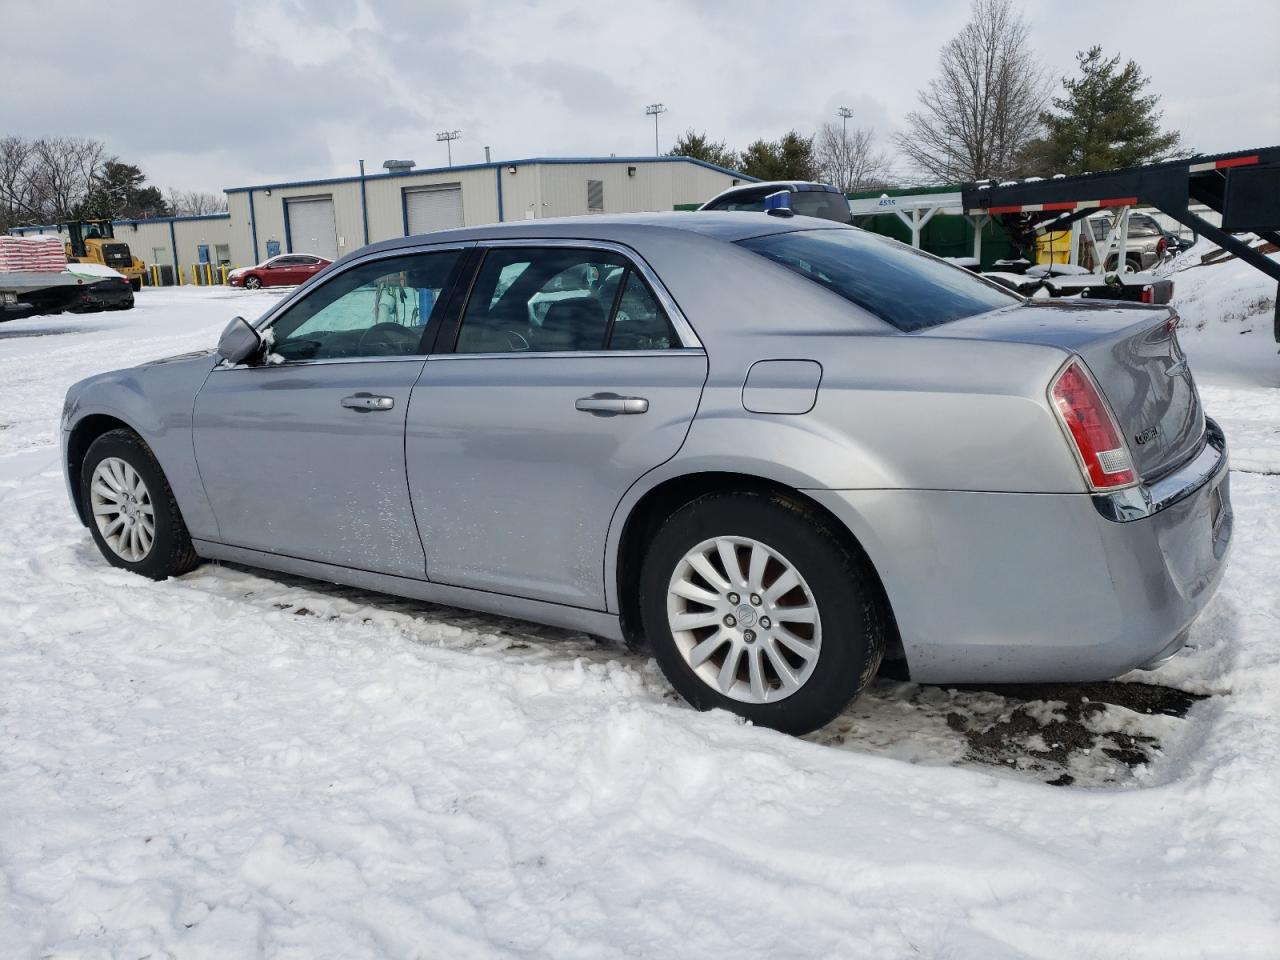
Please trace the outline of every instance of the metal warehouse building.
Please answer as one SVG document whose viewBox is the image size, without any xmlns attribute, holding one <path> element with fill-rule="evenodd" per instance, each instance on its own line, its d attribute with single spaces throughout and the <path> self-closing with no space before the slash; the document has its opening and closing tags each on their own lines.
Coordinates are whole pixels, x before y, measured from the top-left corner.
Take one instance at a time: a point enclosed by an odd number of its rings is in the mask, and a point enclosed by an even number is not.
<svg viewBox="0 0 1280 960">
<path fill-rule="evenodd" d="M 370 242 L 462 226 L 514 220 L 605 213 L 661 211 L 706 200 L 730 186 L 750 179 L 739 173 L 690 158 L 678 157 L 531 159 L 247 187 L 228 188 L 232 261 L 238 264 L 254 263 L 279 252 L 306 252 L 334 259 Z"/>
<path fill-rule="evenodd" d="M 230 218 L 226 213 L 208 215 L 155 218 L 143 220 L 117 220 L 113 222 L 116 238 L 128 245 L 132 254 L 150 266 L 155 265 L 188 271 L 190 265 L 199 263 L 232 264 L 232 250 Z M 67 240 L 67 232 L 54 225 L 13 228 L 10 232 L 21 235 L 56 234 Z"/>
<path fill-rule="evenodd" d="M 371 242 L 455 227 L 514 220 L 607 213 L 664 211 L 705 201 L 726 188 L 753 179 L 743 174 L 686 157 L 600 158 L 543 158 L 227 188 L 228 214 L 115 221 L 115 232 L 145 264 L 180 269 L 189 279 L 191 264 L 247 266 L 279 253 L 306 252 L 334 259 Z M 57 225 L 13 228 L 17 234 L 59 233 Z"/>
</svg>

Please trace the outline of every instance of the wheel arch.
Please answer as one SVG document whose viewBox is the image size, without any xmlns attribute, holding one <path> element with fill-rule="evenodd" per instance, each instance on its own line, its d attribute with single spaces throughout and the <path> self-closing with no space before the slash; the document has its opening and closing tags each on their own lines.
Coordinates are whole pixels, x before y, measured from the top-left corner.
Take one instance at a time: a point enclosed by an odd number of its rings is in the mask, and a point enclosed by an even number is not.
<svg viewBox="0 0 1280 960">
<path fill-rule="evenodd" d="M 103 435 L 115 429 L 126 429 L 140 436 L 139 431 L 132 425 L 110 414 L 96 413 L 84 416 L 71 428 L 66 445 L 66 465 L 67 475 L 76 494 L 73 500 L 77 515 L 83 525 L 88 526 L 88 518 L 85 514 L 82 499 L 79 495 L 79 478 L 81 466 L 93 442 Z"/>
<path fill-rule="evenodd" d="M 802 490 L 775 479 L 749 473 L 719 470 L 683 473 L 665 478 L 644 491 L 631 506 L 620 526 L 610 584 L 612 588 L 623 634 L 628 643 L 636 644 L 642 639 L 637 591 L 627 585 L 637 583 L 646 548 L 663 521 L 678 509 L 702 496 L 713 493 L 745 492 L 778 496 L 824 522 L 850 551 L 865 560 L 884 606 L 888 630 L 886 659 L 906 659 L 897 631 L 892 603 L 873 560 L 857 537 L 841 519 Z"/>
</svg>

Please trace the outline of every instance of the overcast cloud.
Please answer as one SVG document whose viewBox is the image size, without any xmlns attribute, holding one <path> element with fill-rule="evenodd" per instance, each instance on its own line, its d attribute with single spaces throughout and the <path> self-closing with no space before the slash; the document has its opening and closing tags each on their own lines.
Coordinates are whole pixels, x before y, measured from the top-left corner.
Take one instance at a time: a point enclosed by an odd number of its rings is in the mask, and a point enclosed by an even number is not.
<svg viewBox="0 0 1280 960">
<path fill-rule="evenodd" d="M 388 158 L 410 158 L 422 166 L 444 165 L 445 151 L 435 132 L 460 128 L 454 163 L 482 161 L 488 144 L 496 161 L 534 156 L 643 155 L 653 152 L 653 128 L 643 105 L 665 102 L 660 129 L 663 150 L 689 126 L 740 147 L 759 136 L 774 138 L 793 126 L 809 134 L 844 104 L 887 145 L 920 88 L 934 73 L 939 48 L 967 20 L 968 2 L 933 0 L 845 2 L 814 0 L 796 7 L 767 2 L 548 0 L 542 2 L 435 0 L 271 0 L 196 4 L 144 0 L 117 7 L 94 2 L 0 0 L 6 38 L 0 87 L 0 134 L 94 136 L 163 187 L 216 190 L 229 186 L 353 173 L 361 157 L 375 170 Z M 1096 42 L 1139 62 L 1163 99 L 1165 118 L 1197 150 L 1209 152 L 1280 143 L 1280 3 L 1143 2 L 1030 0 L 1022 5 L 1034 47 L 1055 78 L 1073 69 L 1075 52 Z"/>
</svg>

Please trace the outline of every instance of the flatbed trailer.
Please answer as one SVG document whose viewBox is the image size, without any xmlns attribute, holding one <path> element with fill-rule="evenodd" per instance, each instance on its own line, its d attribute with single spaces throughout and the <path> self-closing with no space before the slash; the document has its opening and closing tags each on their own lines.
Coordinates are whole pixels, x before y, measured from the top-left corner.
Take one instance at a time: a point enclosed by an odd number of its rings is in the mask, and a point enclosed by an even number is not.
<svg viewBox="0 0 1280 960">
<path fill-rule="evenodd" d="M 24 316 L 60 312 L 68 307 L 78 299 L 78 288 L 86 283 L 86 278 L 67 272 L 20 272 L 0 272 L 0 321 L 13 319 Z"/>
<path fill-rule="evenodd" d="M 966 184 L 962 189 L 962 207 L 968 215 L 996 217 L 1013 234 L 1042 229 L 1060 230 L 1100 209 L 1122 211 L 1137 205 L 1151 206 L 1207 238 L 1277 281 L 1278 293 L 1274 324 L 1275 339 L 1280 343 L 1280 264 L 1259 252 L 1233 233 L 1251 232 L 1272 243 L 1280 244 L 1280 145 L 1235 152 L 1201 156 L 1103 172 L 1017 182 Z M 1194 203 L 1202 204 L 1222 215 L 1222 227 L 1215 226 L 1189 208 Z M 1126 229 L 1119 230 L 1119 262 L 1123 263 Z"/>
</svg>

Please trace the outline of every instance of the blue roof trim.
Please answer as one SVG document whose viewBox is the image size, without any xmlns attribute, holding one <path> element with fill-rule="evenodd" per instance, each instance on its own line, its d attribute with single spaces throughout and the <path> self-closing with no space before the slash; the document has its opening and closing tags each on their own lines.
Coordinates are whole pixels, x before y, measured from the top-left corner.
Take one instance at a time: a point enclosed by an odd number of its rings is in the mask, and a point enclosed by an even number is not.
<svg viewBox="0 0 1280 960">
<path fill-rule="evenodd" d="M 695 158 L 678 156 L 614 157 L 552 158 L 539 157 L 508 161 L 457 165 L 444 167 L 424 168 L 367 175 L 365 180 L 370 182 L 418 175 L 435 174 L 541 164 L 554 165 L 613 163 L 631 165 L 646 163 L 681 162 L 694 164 L 748 182 L 757 182 L 757 178 Z M 361 182 L 359 175 L 332 178 L 262 184 L 247 186 L 224 188 L 226 194 L 271 189 L 280 189 L 334 185 Z"/>
<path fill-rule="evenodd" d="M 201 215 L 188 215 L 168 217 L 114 220 L 112 224 L 122 224 L 133 225 L 145 223 L 176 223 L 198 221 L 206 221 L 224 219 L 230 219 L 230 212 Z"/>
<path fill-rule="evenodd" d="M 122 225 L 135 226 L 141 224 L 169 224 L 186 222 L 219 220 L 231 218 L 229 212 L 203 215 L 190 215 L 136 219 L 117 219 L 112 221 L 112 225 Z M 63 224 L 45 224 L 43 225 L 30 225 L 18 226 L 10 228 L 10 234 L 21 234 L 29 232 L 45 230 L 60 230 Z"/>
</svg>

